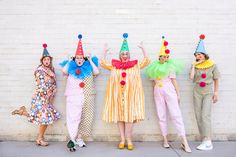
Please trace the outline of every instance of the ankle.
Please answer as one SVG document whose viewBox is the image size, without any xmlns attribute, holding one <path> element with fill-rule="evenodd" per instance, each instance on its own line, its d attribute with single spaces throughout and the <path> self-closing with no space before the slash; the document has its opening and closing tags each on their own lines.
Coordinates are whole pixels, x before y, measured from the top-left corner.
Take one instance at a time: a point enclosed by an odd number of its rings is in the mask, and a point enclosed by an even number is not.
<svg viewBox="0 0 236 157">
<path fill-rule="evenodd" d="M 126 138 L 128 144 L 132 144 L 132 139 L 130 138 Z"/>
</svg>

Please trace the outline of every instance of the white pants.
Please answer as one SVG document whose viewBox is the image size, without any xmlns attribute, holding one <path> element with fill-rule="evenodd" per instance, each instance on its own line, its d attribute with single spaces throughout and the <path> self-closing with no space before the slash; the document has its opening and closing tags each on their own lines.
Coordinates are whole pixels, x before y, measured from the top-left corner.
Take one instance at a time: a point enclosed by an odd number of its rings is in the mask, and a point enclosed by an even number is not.
<svg viewBox="0 0 236 157">
<path fill-rule="evenodd" d="M 74 95 L 70 96 L 67 96 L 67 100 L 66 111 L 67 114 L 66 119 L 67 123 L 67 127 L 71 140 L 75 140 L 77 136 L 79 126 L 81 119 L 82 110 L 84 102 L 84 95 Z"/>
</svg>

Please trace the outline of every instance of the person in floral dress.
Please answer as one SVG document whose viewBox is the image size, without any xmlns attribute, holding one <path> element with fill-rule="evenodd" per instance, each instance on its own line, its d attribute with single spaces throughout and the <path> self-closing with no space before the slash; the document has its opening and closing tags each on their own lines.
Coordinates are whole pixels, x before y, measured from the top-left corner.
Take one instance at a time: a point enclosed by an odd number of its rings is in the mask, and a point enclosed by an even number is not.
<svg viewBox="0 0 236 157">
<path fill-rule="evenodd" d="M 32 98 L 30 112 L 27 112 L 26 107 L 22 106 L 18 109 L 13 111 L 12 114 L 15 115 L 15 114 L 22 115 L 27 117 L 29 122 L 39 125 L 39 134 L 35 144 L 37 144 L 41 146 L 46 146 L 49 144 L 48 143 L 44 141 L 44 134 L 46 130 L 48 125 L 52 124 L 55 121 L 59 119 L 61 115 L 56 111 L 53 105 L 53 101 L 56 93 L 56 77 L 52 63 L 52 59 L 53 59 L 50 55 L 47 49 L 47 44 L 43 44 L 44 49 L 42 57 L 40 60 L 41 63 L 37 68 L 34 73 L 35 78 L 36 88 Z"/>
</svg>

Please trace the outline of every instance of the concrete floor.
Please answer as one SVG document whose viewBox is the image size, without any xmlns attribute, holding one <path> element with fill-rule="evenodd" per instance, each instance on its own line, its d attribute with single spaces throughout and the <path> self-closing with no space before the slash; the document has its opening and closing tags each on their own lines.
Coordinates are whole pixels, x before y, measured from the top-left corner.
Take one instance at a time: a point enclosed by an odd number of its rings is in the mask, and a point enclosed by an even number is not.
<svg viewBox="0 0 236 157">
<path fill-rule="evenodd" d="M 167 149 L 163 148 L 160 142 L 135 142 L 135 149 L 132 151 L 125 150 L 121 150 L 117 149 L 117 142 L 88 142 L 86 148 L 77 148 L 77 152 L 70 152 L 66 147 L 66 142 L 50 142 L 50 145 L 48 147 L 44 147 L 36 146 L 34 142 L 27 142 L 5 141 L 0 141 L 0 157 L 59 157 L 63 157 L 68 156 L 72 157 L 76 156 L 85 157 L 181 157 L 236 157 L 236 141 L 228 142 L 214 142 L 214 149 L 210 151 L 199 151 L 194 148 L 200 143 L 198 142 L 190 142 L 190 146 L 192 149 L 192 153 L 186 153 L 180 149 L 180 143 L 176 142 L 171 142 L 171 148 Z"/>
</svg>

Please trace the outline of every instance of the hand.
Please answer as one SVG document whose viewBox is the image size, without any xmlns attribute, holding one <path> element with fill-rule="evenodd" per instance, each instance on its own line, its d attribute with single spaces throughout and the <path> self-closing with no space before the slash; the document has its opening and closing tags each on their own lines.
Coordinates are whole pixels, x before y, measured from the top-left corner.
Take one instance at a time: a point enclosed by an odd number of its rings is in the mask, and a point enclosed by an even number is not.
<svg viewBox="0 0 236 157">
<path fill-rule="evenodd" d="M 218 100 L 218 94 L 216 93 L 215 92 L 212 98 L 213 99 L 213 103 L 216 103 Z"/>
<path fill-rule="evenodd" d="M 67 57 L 69 61 L 73 60 L 74 55 L 73 57 L 73 55 L 68 55 Z"/>
<path fill-rule="evenodd" d="M 177 95 L 178 104 L 180 105 L 180 97 L 181 96 Z"/>
<path fill-rule="evenodd" d="M 195 66 L 203 62 L 205 60 L 198 60 L 200 61 L 195 61 L 191 64 L 194 66 Z"/>
<path fill-rule="evenodd" d="M 87 57 L 88 60 L 91 61 L 92 61 L 90 52 L 89 55 Z"/>
<path fill-rule="evenodd" d="M 140 42 L 141 43 L 137 46 L 141 49 L 144 49 L 143 42 L 144 41 Z"/>
<path fill-rule="evenodd" d="M 108 44 L 106 44 L 108 43 L 104 44 L 104 54 L 108 54 L 107 53 L 110 49 L 109 47 L 108 49 Z"/>
</svg>

